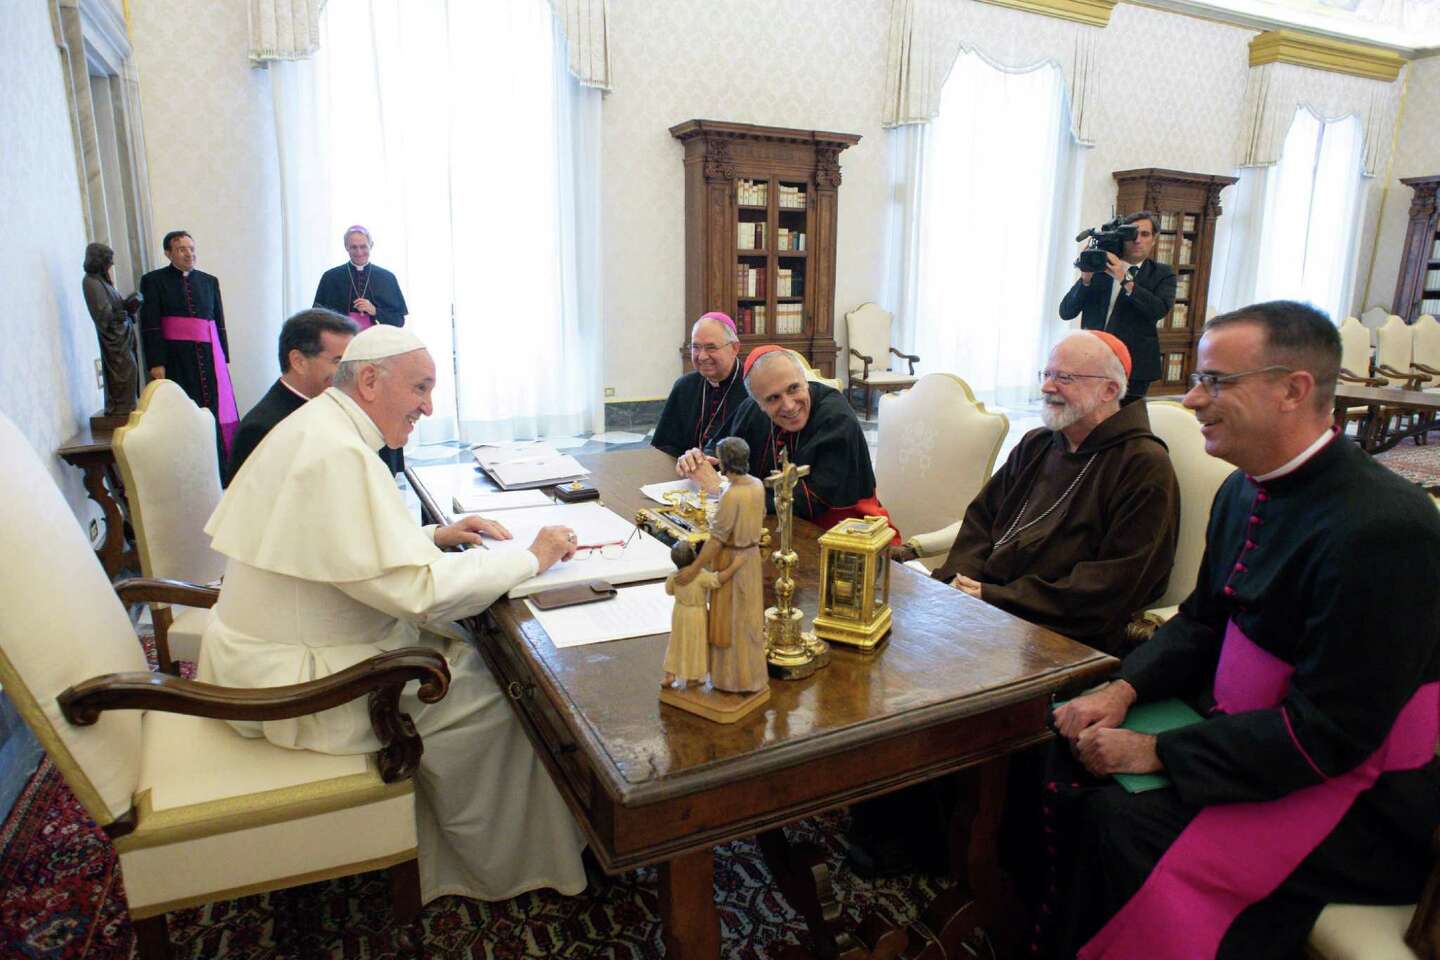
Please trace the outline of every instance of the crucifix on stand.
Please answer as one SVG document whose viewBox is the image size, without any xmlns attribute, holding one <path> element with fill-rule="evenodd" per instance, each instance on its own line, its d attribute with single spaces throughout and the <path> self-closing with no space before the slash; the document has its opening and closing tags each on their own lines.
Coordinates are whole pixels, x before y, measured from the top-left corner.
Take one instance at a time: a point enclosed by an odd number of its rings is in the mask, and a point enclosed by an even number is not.
<svg viewBox="0 0 1440 960">
<path fill-rule="evenodd" d="M 798 481 L 811 472 L 808 465 L 797 466 L 789 461 L 787 451 L 782 450 L 778 468 L 765 479 L 765 484 L 773 490 L 779 543 L 771 558 L 780 572 L 775 582 L 777 605 L 765 610 L 767 661 L 771 675 L 781 679 L 802 679 L 829 664 L 829 647 L 811 633 L 802 631 L 803 612 L 792 605 L 795 583 L 791 573 L 798 559 L 792 545 L 794 489 Z"/>
</svg>

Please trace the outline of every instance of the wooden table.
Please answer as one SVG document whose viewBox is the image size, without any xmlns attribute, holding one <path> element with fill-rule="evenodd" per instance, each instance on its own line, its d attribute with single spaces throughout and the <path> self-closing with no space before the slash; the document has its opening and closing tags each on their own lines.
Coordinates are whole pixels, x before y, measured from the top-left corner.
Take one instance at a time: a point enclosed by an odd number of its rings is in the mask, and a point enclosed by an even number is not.
<svg viewBox="0 0 1440 960">
<path fill-rule="evenodd" d="M 106 525 L 104 542 L 95 550 L 108 577 L 114 578 L 123 568 L 138 569 L 138 560 L 126 536 L 127 523 L 122 508 L 124 501 L 124 489 L 111 446 L 112 432 L 108 430 L 95 430 L 88 424 L 56 450 L 56 454 L 65 462 L 82 470 L 84 485 L 90 498 L 102 509 Z"/>
<path fill-rule="evenodd" d="M 994 851 L 1008 754 L 1045 740 L 1048 699 L 1057 688 L 1102 676 L 1116 661 L 898 565 L 892 572 L 893 630 L 889 641 L 870 657 L 836 647 L 829 667 L 799 682 L 773 680 L 768 708 L 730 727 L 714 724 L 657 702 L 666 635 L 557 650 L 523 602 L 500 601 L 482 621 L 481 650 L 575 814 L 603 868 L 612 873 L 659 862 L 664 939 L 670 960 L 721 956 L 719 925 L 713 899 L 713 846 L 756 833 L 788 900 L 808 920 L 818 956 L 895 956 L 893 936 L 885 947 L 852 939 L 834 923 L 839 911 L 811 881 L 814 863 L 786 847 L 780 826 L 965 768 L 978 768 L 977 818 L 961 851 L 981 909 L 968 915 L 971 924 L 995 915 L 1000 897 Z M 673 477 L 673 460 L 648 448 L 582 458 L 608 507 L 629 518 L 642 503 L 639 485 Z M 797 604 L 813 619 L 817 600 L 817 527 L 796 520 Z M 466 482 L 449 467 L 410 470 L 413 485 L 431 518 L 447 514 L 455 484 Z M 773 567 L 766 561 L 766 596 L 772 599 Z M 924 955 L 955 956 L 955 942 Z"/>
<path fill-rule="evenodd" d="M 1349 407 L 1370 406 L 1370 413 L 1362 425 L 1357 439 L 1363 449 L 1373 454 L 1389 450 L 1408 437 L 1420 435 L 1434 428 L 1434 417 L 1440 410 L 1440 394 L 1386 387 L 1375 387 L 1339 382 L 1335 395 L 1335 422 L 1343 424 L 1345 412 Z M 1385 417 L 1381 415 L 1381 407 L 1397 408 L 1416 414 L 1415 424 L 1403 431 L 1387 432 L 1383 430 Z"/>
</svg>

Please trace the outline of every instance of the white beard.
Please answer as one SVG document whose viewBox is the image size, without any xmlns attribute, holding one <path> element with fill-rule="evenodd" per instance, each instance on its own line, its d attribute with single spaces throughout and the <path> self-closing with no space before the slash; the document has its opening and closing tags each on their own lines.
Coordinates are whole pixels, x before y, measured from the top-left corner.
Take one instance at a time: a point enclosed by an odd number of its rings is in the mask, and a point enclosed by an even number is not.
<svg viewBox="0 0 1440 960">
<path fill-rule="evenodd" d="M 1068 402 L 1057 404 L 1051 403 L 1048 399 L 1042 402 L 1041 417 L 1043 425 L 1053 431 L 1063 431 L 1094 411 L 1098 407 L 1097 403 L 1087 408 L 1079 404 Z"/>
</svg>

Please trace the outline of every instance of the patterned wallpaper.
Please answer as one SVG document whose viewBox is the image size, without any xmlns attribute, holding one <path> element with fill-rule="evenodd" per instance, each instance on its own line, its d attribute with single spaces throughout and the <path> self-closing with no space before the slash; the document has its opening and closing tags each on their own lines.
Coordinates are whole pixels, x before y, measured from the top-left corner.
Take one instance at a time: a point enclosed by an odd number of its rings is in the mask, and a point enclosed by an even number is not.
<svg viewBox="0 0 1440 960">
<path fill-rule="evenodd" d="M 837 236 L 836 321 L 843 325 L 843 312 L 875 296 L 881 286 L 887 188 L 886 140 L 880 124 L 889 0 L 738 0 L 721 4 L 690 0 L 650 3 L 639 0 L 612 0 L 611 58 L 614 89 L 604 101 L 604 297 L 607 332 L 604 380 L 620 399 L 663 396 L 682 369 L 677 350 L 684 337 L 684 240 L 682 147 L 667 131 L 675 123 L 700 118 L 860 134 L 863 140 L 842 153 Z"/>
<path fill-rule="evenodd" d="M 1413 191 L 1399 182 L 1399 178 L 1440 174 L 1440 137 L 1436 130 L 1436 118 L 1440 116 L 1440 57 L 1431 57 L 1411 63 L 1393 167 L 1387 189 L 1382 191 L 1384 181 L 1378 177 L 1370 190 L 1372 209 L 1380 207 L 1378 235 L 1373 267 L 1369 272 L 1369 293 L 1364 295 L 1364 282 L 1356 282 L 1356 312 L 1370 305 L 1382 305 L 1388 310 L 1393 308 L 1393 301 Z M 1363 274 L 1367 261 L 1363 256 L 1360 265 Z"/>
<path fill-rule="evenodd" d="M 146 0 L 131 5 L 136 64 L 139 72 L 154 225 L 154 256 L 159 266 L 165 263 L 159 244 L 165 232 L 180 227 L 193 233 L 200 269 L 218 276 L 223 297 L 237 403 L 242 413 L 257 402 L 278 375 L 274 353 L 282 317 L 279 186 L 269 73 L 251 67 L 247 58 L 247 3 L 208 4 L 204 16 L 197 15 L 193 4 L 174 0 Z"/>
<path fill-rule="evenodd" d="M 84 245 L 83 219 L 63 77 L 47 4 L 28 2 L 7 10 L 5 29 L 0 34 L 0 154 L 4 157 L 0 191 L 0 258 L 7 268 L 6 305 L 0 312 L 0 333 L 6 348 L 0 351 L 0 411 L 13 420 L 45 460 L 71 507 L 83 522 L 99 514 L 83 492 L 80 472 L 50 455 L 103 405 L 93 369 L 99 349 L 81 291 Z"/>
</svg>

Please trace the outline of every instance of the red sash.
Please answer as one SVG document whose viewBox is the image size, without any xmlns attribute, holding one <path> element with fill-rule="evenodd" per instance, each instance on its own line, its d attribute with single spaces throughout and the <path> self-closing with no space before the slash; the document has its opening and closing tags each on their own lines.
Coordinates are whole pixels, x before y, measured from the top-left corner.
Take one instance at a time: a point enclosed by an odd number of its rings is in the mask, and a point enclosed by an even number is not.
<svg viewBox="0 0 1440 960">
<path fill-rule="evenodd" d="M 1138 892 L 1079 953 L 1080 960 L 1213 960 L 1225 933 L 1242 910 L 1272 893 L 1332 831 L 1359 795 L 1372 786 L 1382 772 L 1420 768 L 1434 756 L 1440 728 L 1440 681 L 1422 685 L 1399 713 L 1388 736 L 1374 754 L 1351 771 L 1272 801 L 1212 805 L 1201 810 L 1164 854 Z M 1230 712 L 1283 708 L 1282 701 L 1293 667 L 1256 645 L 1231 621 L 1227 628 L 1214 682 L 1218 708 Z M 1284 717 L 1296 750 L 1320 773 L 1294 735 L 1288 716 Z"/>
<path fill-rule="evenodd" d="M 187 341 L 210 344 L 218 397 L 218 419 L 223 446 L 227 456 L 230 452 L 239 417 L 227 364 L 218 336 L 217 324 L 211 319 L 189 316 L 163 316 L 161 320 L 162 335 L 166 340 Z"/>
</svg>

